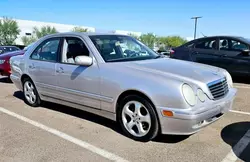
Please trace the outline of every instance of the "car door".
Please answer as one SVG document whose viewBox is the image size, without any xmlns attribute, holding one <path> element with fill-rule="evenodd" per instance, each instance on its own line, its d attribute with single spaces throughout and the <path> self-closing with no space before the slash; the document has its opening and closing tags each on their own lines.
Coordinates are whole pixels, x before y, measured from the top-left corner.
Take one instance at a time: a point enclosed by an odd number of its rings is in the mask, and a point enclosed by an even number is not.
<svg viewBox="0 0 250 162">
<path fill-rule="evenodd" d="M 60 38 L 50 38 L 45 40 L 31 53 L 30 58 L 27 62 L 28 73 L 36 86 L 40 94 L 42 95 L 54 97 L 56 96 L 56 90 L 57 82 L 56 75 L 55 71 L 56 63 L 58 60 L 58 56 L 60 55 L 61 49 L 60 47 L 61 43 L 60 44 L 61 40 Z"/>
<path fill-rule="evenodd" d="M 58 86 L 60 99 L 77 104 L 86 106 L 98 109 L 100 109 L 100 84 L 99 69 L 97 64 L 93 56 L 89 51 L 90 51 L 86 45 L 82 38 L 74 37 L 65 37 L 63 41 L 63 51 L 61 57 L 60 62 L 56 64 L 56 75 L 58 79 Z M 80 56 L 82 55 L 92 57 L 94 60 L 92 65 L 88 66 L 78 65 L 74 63 L 75 56 Z"/>
<path fill-rule="evenodd" d="M 249 50 L 249 45 L 239 40 L 232 38 L 225 38 L 221 37 L 220 40 L 220 50 L 219 52 L 221 56 L 221 59 L 224 65 L 225 65 L 225 69 L 229 71 L 231 74 L 236 75 L 242 75 L 249 74 L 250 72 L 250 58 L 248 54 L 243 52 L 245 50 Z"/>
<path fill-rule="evenodd" d="M 219 66 L 220 64 L 218 60 L 219 55 L 218 54 L 218 38 L 216 37 L 212 38 L 204 38 L 197 40 L 195 44 L 191 53 L 192 60 L 196 62 L 206 64 L 215 66 Z"/>
<path fill-rule="evenodd" d="M 170 58 L 181 59 L 179 60 L 193 61 L 191 54 L 193 53 L 194 47 L 193 49 L 195 41 L 191 41 L 181 46 L 174 48 L 173 49 L 172 53 L 171 51 L 170 54 Z"/>
</svg>

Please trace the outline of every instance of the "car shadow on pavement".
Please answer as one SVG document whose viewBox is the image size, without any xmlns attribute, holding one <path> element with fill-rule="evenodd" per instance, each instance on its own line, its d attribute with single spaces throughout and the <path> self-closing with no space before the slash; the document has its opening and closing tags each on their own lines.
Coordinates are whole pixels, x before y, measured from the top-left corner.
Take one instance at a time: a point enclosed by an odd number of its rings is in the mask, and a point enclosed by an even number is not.
<svg viewBox="0 0 250 162">
<path fill-rule="evenodd" d="M 233 148 L 241 139 L 247 132 L 249 129 L 250 131 L 250 122 L 241 122 L 237 123 L 234 123 L 227 126 L 221 131 L 221 136 L 224 141 L 225 142 L 231 146 L 234 153 L 236 154 L 237 150 L 234 150 Z M 250 162 L 250 144 L 248 144 L 248 145 L 244 150 L 244 151 L 237 157 L 243 161 L 248 162 Z M 248 138 L 250 138 L 249 136 Z"/>
<path fill-rule="evenodd" d="M 5 83 L 11 83 L 13 82 L 9 79 L 11 78 L 5 77 L 1 77 L 0 80 L 0 82 Z"/>
<path fill-rule="evenodd" d="M 171 143 L 173 144 L 178 143 L 187 139 L 191 136 L 187 135 L 161 135 L 163 134 L 159 135 L 154 139 L 153 140 L 154 142 L 163 143 Z"/>
<path fill-rule="evenodd" d="M 66 114 L 79 118 L 93 122 L 97 124 L 102 125 L 109 128 L 118 133 L 124 136 L 126 136 L 122 131 L 120 127 L 117 122 L 111 120 L 94 114 L 78 109 L 74 108 L 70 108 L 66 106 L 54 103 L 48 102 L 42 102 L 42 103 L 41 107 Z M 165 143 L 177 143 L 182 141 L 188 138 L 190 136 L 184 136 L 164 135 L 159 135 L 152 141 L 156 142 Z M 14 92 L 13 96 L 21 100 L 25 99 L 22 91 L 17 91 L 15 92 Z"/>
</svg>

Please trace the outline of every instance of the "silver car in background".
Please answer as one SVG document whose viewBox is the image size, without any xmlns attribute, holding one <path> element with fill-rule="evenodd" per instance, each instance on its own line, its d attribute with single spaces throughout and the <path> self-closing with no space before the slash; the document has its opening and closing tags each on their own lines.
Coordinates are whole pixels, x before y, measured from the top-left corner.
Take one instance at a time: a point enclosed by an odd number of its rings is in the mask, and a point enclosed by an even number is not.
<svg viewBox="0 0 250 162">
<path fill-rule="evenodd" d="M 27 104 L 35 107 L 40 105 L 41 101 L 47 101 L 61 104 L 80 109 L 117 121 L 126 135 L 136 140 L 147 141 L 156 137 L 158 133 L 167 134 L 189 135 L 196 132 L 220 118 L 223 114 L 231 109 L 237 89 L 233 88 L 232 78 L 226 70 L 219 68 L 201 64 L 171 59 L 157 54 L 137 40 L 129 36 L 113 34 L 81 33 L 59 33 L 46 36 L 37 41 L 23 56 L 18 56 L 12 57 L 10 61 L 12 72 L 11 79 L 16 86 L 24 92 L 24 99 Z"/>
</svg>

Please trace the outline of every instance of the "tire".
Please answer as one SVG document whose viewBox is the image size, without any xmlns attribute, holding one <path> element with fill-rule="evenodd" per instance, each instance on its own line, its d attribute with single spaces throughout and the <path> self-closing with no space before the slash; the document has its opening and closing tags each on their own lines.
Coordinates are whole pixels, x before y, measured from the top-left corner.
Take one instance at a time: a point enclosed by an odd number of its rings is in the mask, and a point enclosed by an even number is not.
<svg viewBox="0 0 250 162">
<path fill-rule="evenodd" d="M 31 80 L 32 79 L 26 78 L 23 81 L 23 88 L 24 98 L 24 102 L 30 106 L 34 107 L 38 107 L 41 103 L 41 100 L 36 88 L 34 84 Z M 30 89 L 27 87 L 28 85 L 30 88 Z M 29 98 L 30 96 L 30 100 Z"/>
<path fill-rule="evenodd" d="M 118 106 L 117 119 L 118 122 L 126 136 L 135 140 L 138 141 L 146 142 L 151 140 L 155 138 L 158 134 L 159 130 L 159 124 L 156 113 L 154 109 L 152 104 L 147 100 L 143 98 L 136 95 L 130 95 L 126 97 L 125 97 Z M 139 132 L 139 127 L 141 128 L 140 130 Z M 140 107 L 139 109 L 137 108 Z"/>
</svg>

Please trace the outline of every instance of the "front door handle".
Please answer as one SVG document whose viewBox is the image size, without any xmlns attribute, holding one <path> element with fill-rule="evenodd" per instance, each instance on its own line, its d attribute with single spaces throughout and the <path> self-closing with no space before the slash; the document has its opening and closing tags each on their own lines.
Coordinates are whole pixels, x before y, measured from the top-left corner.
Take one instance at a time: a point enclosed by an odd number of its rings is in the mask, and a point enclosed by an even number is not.
<svg viewBox="0 0 250 162">
<path fill-rule="evenodd" d="M 30 70 L 31 69 L 35 69 L 35 68 L 34 64 L 30 64 L 32 65 L 29 65 Z"/>
<path fill-rule="evenodd" d="M 60 68 L 55 71 L 58 73 L 64 73 L 64 69 L 62 67 L 58 67 Z"/>
</svg>

